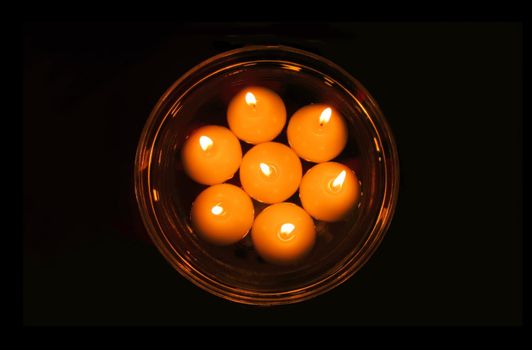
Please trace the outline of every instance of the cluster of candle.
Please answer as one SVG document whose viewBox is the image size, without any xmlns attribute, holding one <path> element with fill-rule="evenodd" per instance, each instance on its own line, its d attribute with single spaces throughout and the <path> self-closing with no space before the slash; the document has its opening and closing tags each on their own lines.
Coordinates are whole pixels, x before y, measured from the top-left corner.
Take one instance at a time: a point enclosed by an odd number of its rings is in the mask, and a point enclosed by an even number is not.
<svg viewBox="0 0 532 350">
<path fill-rule="evenodd" d="M 354 171 L 340 163 L 330 161 L 341 153 L 347 142 L 347 128 L 343 118 L 331 105 L 313 104 L 301 108 L 292 115 L 287 126 L 288 145 L 273 141 L 283 130 L 287 120 L 286 109 L 282 98 L 271 90 L 261 87 L 248 87 L 234 96 L 230 102 L 227 111 L 228 128 L 216 125 L 205 126 L 196 130 L 187 138 L 182 149 L 182 159 L 185 171 L 196 182 L 209 186 L 198 195 L 191 208 L 191 223 L 196 234 L 208 242 L 218 245 L 230 245 L 242 240 L 251 230 L 251 240 L 256 251 L 266 261 L 280 265 L 298 263 L 312 250 L 316 240 L 316 231 L 313 218 L 320 221 L 331 222 L 342 220 L 355 206 L 359 198 L 359 182 Z M 269 205 L 255 217 L 253 200 Z M 316 164 L 303 175 L 300 158 Z M 239 171 L 241 188 L 224 182 L 232 178 Z M 300 206 L 286 201 L 299 190 Z M 254 146 L 243 156 L 240 140 Z"/>
</svg>

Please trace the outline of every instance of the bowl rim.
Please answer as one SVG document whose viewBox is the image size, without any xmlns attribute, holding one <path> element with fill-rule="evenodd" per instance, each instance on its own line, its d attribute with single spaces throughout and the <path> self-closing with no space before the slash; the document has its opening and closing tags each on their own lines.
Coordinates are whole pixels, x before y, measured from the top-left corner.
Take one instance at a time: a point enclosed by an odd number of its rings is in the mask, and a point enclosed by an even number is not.
<svg viewBox="0 0 532 350">
<path fill-rule="evenodd" d="M 307 51 L 283 45 L 250 45 L 220 53 L 204 60 L 181 75 L 162 95 L 152 109 L 143 127 L 136 150 L 133 175 L 134 192 L 141 218 L 148 234 L 159 251 L 170 264 L 184 277 L 197 286 L 214 295 L 231 301 L 249 305 L 266 306 L 296 303 L 313 298 L 339 286 L 353 276 L 371 257 L 381 243 L 391 223 L 398 202 L 400 173 L 397 145 L 392 131 L 379 106 L 363 85 L 348 72 L 328 59 Z M 206 276 L 185 261 L 177 261 L 176 256 L 163 240 L 158 233 L 157 217 L 153 210 L 150 188 L 150 170 L 152 159 L 153 147 L 157 138 L 155 136 L 150 145 L 148 141 L 153 128 L 158 126 L 156 122 L 161 110 L 174 90 L 194 74 L 216 62 L 236 55 L 274 52 L 289 53 L 319 62 L 336 72 L 347 82 L 363 92 L 365 96 L 364 104 L 369 104 L 378 113 L 371 115 L 370 120 L 377 119 L 379 123 L 375 126 L 382 150 L 384 171 L 386 182 L 378 216 L 368 236 L 374 238 L 365 242 L 357 253 L 332 274 L 302 288 L 283 292 L 261 292 L 251 291 L 225 285 Z M 364 108 L 355 96 L 350 95 Z M 143 174 L 145 169 L 149 175 Z M 344 88 L 350 94 L 351 90 Z"/>
</svg>

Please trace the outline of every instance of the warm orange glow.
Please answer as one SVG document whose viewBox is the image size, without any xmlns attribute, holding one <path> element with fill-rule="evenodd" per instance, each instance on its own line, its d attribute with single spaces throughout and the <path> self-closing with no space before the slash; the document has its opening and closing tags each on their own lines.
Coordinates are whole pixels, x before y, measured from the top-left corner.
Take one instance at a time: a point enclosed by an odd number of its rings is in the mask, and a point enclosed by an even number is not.
<svg viewBox="0 0 532 350">
<path fill-rule="evenodd" d="M 151 152 L 149 152 L 143 151 L 140 156 L 140 170 L 143 171 L 147 169 L 148 165 L 151 160 Z"/>
<path fill-rule="evenodd" d="M 254 94 L 250 92 L 247 92 L 245 96 L 246 103 L 250 106 L 255 107 L 257 102 L 256 98 Z"/>
<path fill-rule="evenodd" d="M 213 145 L 213 140 L 207 136 L 201 136 L 199 139 L 200 146 L 204 152 L 210 149 Z"/>
<path fill-rule="evenodd" d="M 279 95 L 273 91 L 264 87 L 254 86 L 248 86 L 237 93 L 230 101 L 226 111 L 227 122 L 232 132 L 241 140 L 249 144 L 255 145 L 261 143 L 271 141 L 281 133 L 286 123 L 286 108 L 283 101 Z"/>
<path fill-rule="evenodd" d="M 332 181 L 331 188 L 332 190 L 337 191 L 341 189 L 345 181 L 346 177 L 347 174 L 345 170 L 342 170 L 338 176 Z"/>
<path fill-rule="evenodd" d="M 152 189 L 153 198 L 155 202 L 158 202 L 159 200 L 159 194 L 157 190 L 156 189 Z"/>
<path fill-rule="evenodd" d="M 324 77 L 324 83 L 327 85 L 332 87 L 334 85 L 334 81 L 333 81 L 330 79 L 326 77 Z"/>
<path fill-rule="evenodd" d="M 325 162 L 316 165 L 307 171 L 300 184 L 299 195 L 302 205 L 306 212 L 319 221 L 332 222 L 336 222 L 347 218 L 358 201 L 360 196 L 360 184 L 355 172 L 345 165 L 337 162 Z"/>
<path fill-rule="evenodd" d="M 197 196 L 192 205 L 190 213 L 190 221 L 193 232 L 200 238 L 212 244 L 220 246 L 227 246 L 238 242 L 248 233 L 252 225 L 254 217 L 254 207 L 251 199 L 243 190 L 234 185 L 224 183 L 210 186 L 205 189 Z"/>
<path fill-rule="evenodd" d="M 299 157 L 310 162 L 317 163 L 327 162 L 337 157 L 343 150 L 347 144 L 348 136 L 348 131 L 346 122 L 338 110 L 329 105 L 318 103 L 314 103 L 305 106 L 297 110 L 290 118 L 286 132 L 287 138 L 291 148 L 296 152 Z"/>
<path fill-rule="evenodd" d="M 301 67 L 296 66 L 288 64 L 282 64 L 282 67 L 286 69 L 298 72 L 301 71 Z"/>
<path fill-rule="evenodd" d="M 218 216 L 218 215 L 222 215 L 220 214 L 224 213 L 224 209 L 221 205 L 221 203 L 219 203 L 217 204 L 211 208 L 211 213 Z"/>
<path fill-rule="evenodd" d="M 297 156 L 289 147 L 283 144 L 275 142 L 265 142 L 257 145 L 250 149 L 243 157 L 239 172 L 242 188 L 253 198 L 260 202 L 271 204 L 281 202 L 287 199 L 297 191 L 302 177 L 302 168 L 300 159 Z"/>
<path fill-rule="evenodd" d="M 381 152 L 380 151 L 379 143 L 376 137 L 373 137 L 374 142 L 377 152 Z"/>
<path fill-rule="evenodd" d="M 273 172 L 271 167 L 265 163 L 260 163 L 259 166 L 263 174 L 267 176 L 270 176 L 272 173 Z"/>
<path fill-rule="evenodd" d="M 293 203 L 285 202 L 281 202 L 267 207 L 258 214 L 252 227 L 251 238 L 254 248 L 263 259 L 271 263 L 281 265 L 292 265 L 301 261 L 307 254 L 311 252 L 316 240 L 316 231 L 314 222 L 308 213 L 302 208 Z"/>
<path fill-rule="evenodd" d="M 319 119 L 321 127 L 322 126 L 329 122 L 332 114 L 332 111 L 330 107 L 326 107 L 322 112 Z"/>
<path fill-rule="evenodd" d="M 283 223 L 278 234 L 278 238 L 283 241 L 289 241 L 291 240 L 296 236 L 292 234 L 295 229 L 295 225 L 291 223 Z"/>
</svg>

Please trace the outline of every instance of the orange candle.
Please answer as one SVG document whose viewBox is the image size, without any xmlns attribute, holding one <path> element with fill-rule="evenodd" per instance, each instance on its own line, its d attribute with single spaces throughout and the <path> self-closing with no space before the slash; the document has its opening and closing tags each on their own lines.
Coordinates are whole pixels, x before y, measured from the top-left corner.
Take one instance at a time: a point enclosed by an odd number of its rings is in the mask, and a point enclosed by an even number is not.
<svg viewBox="0 0 532 350">
<path fill-rule="evenodd" d="M 289 144 L 300 157 L 308 161 L 317 163 L 331 160 L 340 154 L 346 145 L 348 134 L 346 124 L 342 116 L 333 108 L 327 105 L 321 104 L 313 104 L 301 108 L 293 114 L 289 122 L 287 129 L 287 135 Z"/>
<path fill-rule="evenodd" d="M 302 178 L 299 194 L 303 208 L 315 219 L 330 222 L 338 221 L 342 219 L 353 209 L 359 198 L 360 194 L 360 189 L 359 182 L 354 172 L 343 164 L 333 162 L 319 163 L 309 170 Z"/>
<path fill-rule="evenodd" d="M 272 142 L 267 142 L 255 146 L 248 151 L 243 157 L 240 169 L 240 178 L 243 189 L 252 197 L 260 202 L 269 203 L 277 203 L 286 200 L 296 192 L 299 186 L 302 175 L 302 169 L 301 162 L 295 153 L 288 147 L 280 143 Z"/>
<path fill-rule="evenodd" d="M 286 122 L 286 110 L 282 99 L 274 92 L 268 89 L 261 87 L 249 87 L 242 90 L 233 97 L 228 107 L 227 114 L 227 120 L 230 128 L 239 139 L 251 144 L 256 144 L 273 140 L 282 130 Z"/>
<path fill-rule="evenodd" d="M 315 243 L 316 235 L 314 223 L 311 217 L 300 207 L 292 203 L 285 202 L 272 205 L 264 209 L 256 218 L 252 228 L 251 236 L 254 247 L 260 256 L 265 260 L 272 263 L 281 265 L 294 264 L 301 261 L 312 249 Z"/>
<path fill-rule="evenodd" d="M 212 244 L 224 246 L 233 244 L 241 240 L 249 231 L 253 223 L 254 215 L 254 209 L 252 201 L 248 195 L 240 188 L 229 184 L 220 184 L 209 187 L 200 193 L 193 203 L 191 213 L 191 220 L 192 226 L 197 235 L 204 240 Z"/>
<path fill-rule="evenodd" d="M 212 185 L 221 183 L 233 177 L 240 165 L 242 158 L 242 149 L 239 141 L 231 131 L 224 127 L 213 125 L 200 127 L 192 133 L 185 142 L 181 153 L 184 170 L 192 179 L 201 184 L 208 185 Z"/>
</svg>

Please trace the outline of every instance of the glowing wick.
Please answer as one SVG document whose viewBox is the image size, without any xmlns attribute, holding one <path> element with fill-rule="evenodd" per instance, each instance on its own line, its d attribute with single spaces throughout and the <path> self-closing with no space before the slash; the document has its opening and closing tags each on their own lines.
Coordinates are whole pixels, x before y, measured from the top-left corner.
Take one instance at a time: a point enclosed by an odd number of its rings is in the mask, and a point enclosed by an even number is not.
<svg viewBox="0 0 532 350">
<path fill-rule="evenodd" d="M 319 119 L 320 122 L 320 126 L 323 126 L 324 124 L 328 123 L 331 117 L 332 111 L 330 107 L 326 107 L 322 112 Z"/>
<path fill-rule="evenodd" d="M 200 146 L 204 152 L 210 149 L 213 145 L 213 140 L 207 136 L 201 136 L 199 139 Z"/>
<path fill-rule="evenodd" d="M 253 93 L 249 92 L 247 92 L 245 96 L 245 100 L 248 105 L 254 107 L 256 106 L 257 101 Z"/>
</svg>

